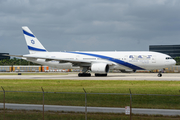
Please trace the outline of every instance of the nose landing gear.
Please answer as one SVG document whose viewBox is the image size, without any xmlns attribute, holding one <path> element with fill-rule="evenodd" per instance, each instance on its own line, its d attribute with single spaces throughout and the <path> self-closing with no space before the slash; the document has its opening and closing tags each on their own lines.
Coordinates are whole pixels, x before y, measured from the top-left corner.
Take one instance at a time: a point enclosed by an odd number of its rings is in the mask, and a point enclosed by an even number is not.
<svg viewBox="0 0 180 120">
<path fill-rule="evenodd" d="M 160 70 L 157 76 L 160 77 L 162 77 L 162 71 Z"/>
<path fill-rule="evenodd" d="M 160 73 L 159 72 L 157 76 L 159 77 L 162 77 L 162 74 Z"/>
</svg>

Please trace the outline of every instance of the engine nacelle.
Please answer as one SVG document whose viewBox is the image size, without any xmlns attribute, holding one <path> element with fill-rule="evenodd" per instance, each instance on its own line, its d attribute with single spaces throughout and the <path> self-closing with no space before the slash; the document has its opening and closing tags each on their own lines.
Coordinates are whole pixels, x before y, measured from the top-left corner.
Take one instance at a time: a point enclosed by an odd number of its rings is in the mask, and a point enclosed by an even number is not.
<svg viewBox="0 0 180 120">
<path fill-rule="evenodd" d="M 98 73 L 105 74 L 109 72 L 109 65 L 105 63 L 93 63 L 91 66 L 91 71 L 95 73 Z"/>
</svg>

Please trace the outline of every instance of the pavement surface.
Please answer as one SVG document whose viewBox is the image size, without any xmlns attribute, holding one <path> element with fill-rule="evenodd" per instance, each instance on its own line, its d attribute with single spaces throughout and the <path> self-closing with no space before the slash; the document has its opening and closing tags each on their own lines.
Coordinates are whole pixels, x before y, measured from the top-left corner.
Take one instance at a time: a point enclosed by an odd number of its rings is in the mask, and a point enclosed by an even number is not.
<svg viewBox="0 0 180 120">
<path fill-rule="evenodd" d="M 17 75 L 0 75 L 0 79 L 53 79 L 51 80 L 60 79 L 77 80 L 151 80 L 149 81 L 157 80 L 174 81 L 180 81 L 180 73 L 164 73 L 163 72 L 162 77 L 158 77 L 157 74 L 158 73 L 108 73 L 108 76 L 106 77 L 95 77 L 93 73 L 91 76 L 92 77 L 78 77 L 78 73 L 68 73 L 68 75 L 46 75 L 42 73 L 42 75 L 23 75 L 23 72 L 22 75 L 18 75 L 18 72 Z"/>
<path fill-rule="evenodd" d="M 135 114 L 139 114 L 154 115 L 158 115 L 175 116 L 180 115 L 180 110 L 164 109 L 146 109 L 136 108 L 132 108 L 132 113 Z M 85 112 L 85 107 L 79 106 L 68 106 L 52 105 L 44 105 L 44 110 L 47 111 L 56 111 L 73 112 Z M 5 106 L 6 109 L 19 110 L 36 110 L 43 111 L 43 105 L 26 104 L 16 104 L 6 103 Z M 120 108 L 104 107 L 87 107 L 87 112 L 91 112 L 108 113 L 125 113 L 125 108 Z M 3 106 L 3 103 L 0 103 L 0 107 L 2 110 Z"/>
</svg>

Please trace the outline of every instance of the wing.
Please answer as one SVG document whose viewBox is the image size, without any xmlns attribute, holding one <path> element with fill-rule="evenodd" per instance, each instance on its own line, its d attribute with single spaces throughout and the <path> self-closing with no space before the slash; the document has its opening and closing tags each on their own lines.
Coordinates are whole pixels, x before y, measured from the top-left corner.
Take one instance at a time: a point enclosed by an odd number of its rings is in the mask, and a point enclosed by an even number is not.
<svg viewBox="0 0 180 120">
<path fill-rule="evenodd" d="M 54 61 L 52 60 L 56 61 L 60 61 L 60 63 L 65 63 L 69 62 L 75 65 L 86 64 L 90 65 L 89 66 L 93 63 L 100 63 L 98 62 L 103 63 L 101 62 L 106 63 L 109 65 L 113 65 L 113 63 L 108 61 L 104 61 L 103 59 L 103 61 L 91 60 L 85 60 L 71 59 L 57 58 L 42 57 L 30 55 L 5 55 L 7 56 L 18 57 L 27 58 L 27 60 L 30 59 L 28 60 L 33 59 L 33 60 L 38 59 L 46 59 L 44 60 L 48 62 L 49 61 Z"/>
</svg>

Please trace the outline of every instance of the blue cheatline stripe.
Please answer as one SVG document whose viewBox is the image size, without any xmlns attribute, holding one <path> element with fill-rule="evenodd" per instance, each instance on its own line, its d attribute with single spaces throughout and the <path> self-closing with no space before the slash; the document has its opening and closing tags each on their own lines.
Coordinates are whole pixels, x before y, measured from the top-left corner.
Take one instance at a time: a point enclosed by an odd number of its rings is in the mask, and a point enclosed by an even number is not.
<svg viewBox="0 0 180 120">
<path fill-rule="evenodd" d="M 145 69 L 129 63 L 127 62 L 123 62 L 125 61 L 120 60 L 110 57 L 102 55 L 93 54 L 89 53 L 75 52 L 67 52 L 69 53 L 73 53 L 78 54 L 87 55 L 100 58 L 103 59 L 105 59 L 119 64 L 130 68 L 134 70 L 145 70 Z"/>
<path fill-rule="evenodd" d="M 36 37 L 32 34 L 27 32 L 28 31 L 23 30 L 23 32 L 26 36 L 27 35 L 31 37 Z"/>
<path fill-rule="evenodd" d="M 29 46 L 28 47 L 29 50 L 38 51 L 44 51 L 47 52 L 45 51 L 47 50 L 43 49 L 36 48 Z"/>
</svg>

